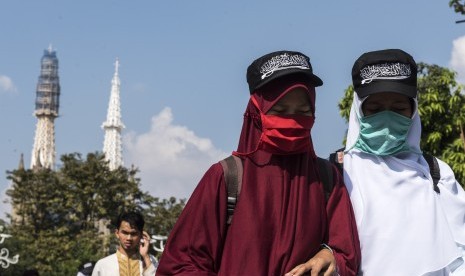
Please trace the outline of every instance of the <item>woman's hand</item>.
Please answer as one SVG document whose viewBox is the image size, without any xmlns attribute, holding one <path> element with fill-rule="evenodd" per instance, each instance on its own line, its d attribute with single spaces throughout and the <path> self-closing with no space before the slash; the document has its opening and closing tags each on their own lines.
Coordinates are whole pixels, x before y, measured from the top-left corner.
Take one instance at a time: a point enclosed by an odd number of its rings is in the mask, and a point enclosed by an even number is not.
<svg viewBox="0 0 465 276">
<path fill-rule="evenodd" d="M 313 257 L 305 263 L 297 266 L 289 272 L 283 276 L 297 276 L 304 275 L 304 273 L 310 271 L 309 275 L 314 276 L 331 276 L 336 275 L 336 262 L 334 257 L 332 253 L 329 249 L 323 248 Z"/>
</svg>

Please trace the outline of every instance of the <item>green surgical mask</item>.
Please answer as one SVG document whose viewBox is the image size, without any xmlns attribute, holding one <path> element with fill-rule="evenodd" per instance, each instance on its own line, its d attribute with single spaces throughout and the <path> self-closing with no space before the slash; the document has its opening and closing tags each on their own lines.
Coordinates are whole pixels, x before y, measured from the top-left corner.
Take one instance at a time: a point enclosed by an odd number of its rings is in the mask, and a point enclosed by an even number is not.
<svg viewBox="0 0 465 276">
<path fill-rule="evenodd" d="M 408 132 L 412 123 L 412 119 L 391 111 L 387 110 L 375 114 L 359 118 L 360 126 L 360 133 L 354 147 L 364 152 L 381 156 L 393 155 L 402 152 L 412 151 L 411 150 L 407 143 L 407 138 Z"/>
</svg>

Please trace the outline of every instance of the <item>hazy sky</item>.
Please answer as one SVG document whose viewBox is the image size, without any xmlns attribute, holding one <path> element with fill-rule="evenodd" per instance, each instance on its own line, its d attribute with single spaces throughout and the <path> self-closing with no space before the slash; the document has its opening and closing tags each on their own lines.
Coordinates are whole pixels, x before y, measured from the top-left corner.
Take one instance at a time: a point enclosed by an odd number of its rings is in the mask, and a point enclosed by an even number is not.
<svg viewBox="0 0 465 276">
<path fill-rule="evenodd" d="M 33 115 L 36 88 L 43 52 L 50 44 L 57 51 L 61 89 L 60 117 L 55 120 L 57 160 L 64 153 L 78 152 L 84 154 L 102 150 L 104 133 L 100 126 L 105 121 L 116 57 L 120 59 L 121 99 L 122 119 L 126 127 L 123 132 L 125 166 L 133 164 L 141 170 L 142 189 L 162 198 L 172 196 L 187 198 L 209 166 L 236 149 L 244 110 L 249 96 L 245 76 L 247 66 L 256 58 L 268 52 L 285 49 L 301 51 L 310 56 L 315 73 L 323 79 L 324 85 L 317 89 L 316 123 L 311 135 L 318 155 L 325 157 L 333 150 L 340 147 L 347 126 L 338 114 L 337 104 L 351 80 L 351 68 L 356 58 L 367 51 L 389 48 L 400 48 L 410 53 L 418 61 L 448 67 L 459 72 L 459 78 L 465 75 L 465 26 L 454 22 L 463 18 L 448 7 L 448 1 L 390 0 L 318 1 L 314 0 L 266 1 L 213 1 L 62 1 L 42 0 L 38 1 L 3 1 L 0 11 L 1 41 L 0 48 L 0 197 L 11 184 L 6 180 L 6 171 L 18 168 L 20 153 L 24 154 L 26 167 L 30 166 L 36 119 Z M 0 213 L 9 212 L 7 204 L 0 207 Z"/>
</svg>

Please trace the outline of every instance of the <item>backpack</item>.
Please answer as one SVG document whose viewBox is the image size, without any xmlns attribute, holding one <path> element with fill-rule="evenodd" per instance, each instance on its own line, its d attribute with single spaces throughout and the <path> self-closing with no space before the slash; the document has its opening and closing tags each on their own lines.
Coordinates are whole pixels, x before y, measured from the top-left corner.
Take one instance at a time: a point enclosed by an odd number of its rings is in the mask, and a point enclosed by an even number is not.
<svg viewBox="0 0 465 276">
<path fill-rule="evenodd" d="M 242 159 L 234 155 L 230 155 L 230 156 L 220 161 L 221 166 L 222 165 L 226 183 L 227 193 L 227 224 L 230 225 L 236 204 L 239 197 L 242 185 L 243 168 Z M 332 164 L 328 160 L 318 157 L 317 158 L 320 175 L 322 179 L 325 195 L 326 201 L 327 201 L 332 191 L 333 187 L 333 179 Z"/>
<path fill-rule="evenodd" d="M 432 155 L 423 152 L 423 156 L 427 162 L 429 167 L 431 176 L 433 180 L 433 190 L 437 193 L 439 194 L 440 192 L 438 185 L 440 178 L 440 170 L 438 162 L 436 158 Z M 343 164 L 340 160 L 341 156 L 343 153 L 344 148 L 341 148 L 330 154 L 329 161 L 335 165 L 343 175 Z"/>
</svg>

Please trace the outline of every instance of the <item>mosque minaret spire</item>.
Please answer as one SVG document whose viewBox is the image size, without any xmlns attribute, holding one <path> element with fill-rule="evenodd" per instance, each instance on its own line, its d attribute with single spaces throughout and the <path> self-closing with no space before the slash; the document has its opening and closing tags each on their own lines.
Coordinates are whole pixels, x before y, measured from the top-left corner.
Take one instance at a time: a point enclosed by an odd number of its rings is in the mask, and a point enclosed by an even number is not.
<svg viewBox="0 0 465 276">
<path fill-rule="evenodd" d="M 122 153 L 122 147 L 121 132 L 124 127 L 121 118 L 120 95 L 120 89 L 119 66 L 119 59 L 116 59 L 115 66 L 115 72 L 113 78 L 111 82 L 111 92 L 107 114 L 106 121 L 101 125 L 105 132 L 104 144 L 103 149 L 106 159 L 109 163 L 109 168 L 112 170 L 116 169 L 121 166 L 123 166 Z"/>
<path fill-rule="evenodd" d="M 44 54 L 41 60 L 41 69 L 36 91 L 35 111 L 34 114 L 37 118 L 37 122 L 33 148 L 31 159 L 31 168 L 36 169 L 43 168 L 54 169 L 55 163 L 55 131 L 54 120 L 58 117 L 59 105 L 60 88 L 58 72 L 58 59 L 55 52 L 50 44 L 48 49 L 44 51 Z"/>
</svg>

